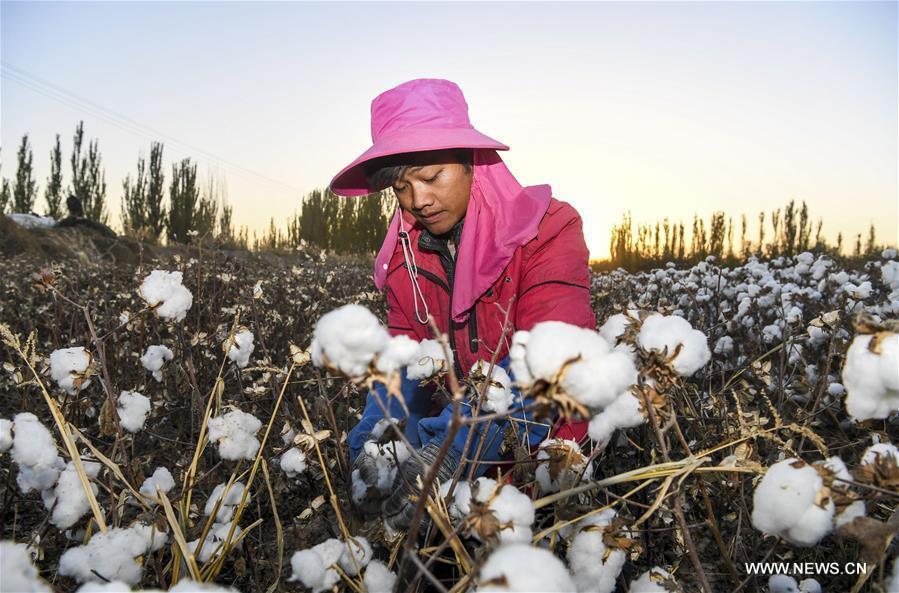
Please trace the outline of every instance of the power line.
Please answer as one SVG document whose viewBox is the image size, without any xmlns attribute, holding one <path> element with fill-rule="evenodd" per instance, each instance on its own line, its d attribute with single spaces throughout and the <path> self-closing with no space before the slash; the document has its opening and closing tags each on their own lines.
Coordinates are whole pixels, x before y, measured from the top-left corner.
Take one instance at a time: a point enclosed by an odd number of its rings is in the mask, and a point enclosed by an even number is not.
<svg viewBox="0 0 899 593">
<path fill-rule="evenodd" d="M 287 183 L 218 156 L 203 149 L 175 138 L 170 135 L 140 123 L 135 120 L 82 97 L 13 65 L 6 61 L 0 61 L 2 68 L 2 77 L 23 86 L 36 93 L 60 102 L 73 109 L 85 112 L 127 132 L 145 139 L 156 140 L 162 138 L 193 153 L 199 153 L 219 165 L 260 178 L 302 195 L 302 190 Z"/>
</svg>

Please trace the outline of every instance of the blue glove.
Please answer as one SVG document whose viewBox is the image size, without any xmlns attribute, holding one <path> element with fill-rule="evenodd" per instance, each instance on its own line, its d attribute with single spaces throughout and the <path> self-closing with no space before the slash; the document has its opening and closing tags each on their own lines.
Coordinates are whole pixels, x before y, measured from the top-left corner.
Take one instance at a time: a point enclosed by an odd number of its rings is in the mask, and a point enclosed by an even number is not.
<svg viewBox="0 0 899 593">
<path fill-rule="evenodd" d="M 409 414 L 408 418 L 402 404 L 394 397 L 388 399 L 386 387 L 380 383 L 375 383 L 375 391 L 369 391 L 360 422 L 348 433 L 348 441 L 350 449 L 350 462 L 354 462 L 377 422 L 384 418 L 384 411 L 376 398 L 379 398 L 384 408 L 388 410 L 390 417 L 398 420 L 407 419 L 405 434 L 414 448 L 420 447 L 418 428 L 419 422 L 431 409 L 433 387 L 420 387 L 418 380 L 408 379 L 404 367 L 401 371 L 401 389 Z"/>
<path fill-rule="evenodd" d="M 508 418 L 472 425 L 463 425 L 456 434 L 450 450 L 457 459 L 470 458 L 476 455 L 482 432 L 486 429 L 487 435 L 478 460 L 485 461 L 499 461 L 502 457 L 500 453 L 504 435 L 510 421 Z M 443 443 L 453 415 L 453 405 L 451 402 L 438 416 L 422 418 L 417 422 L 418 430 L 417 440 L 424 446 L 434 443 Z M 519 421 L 519 430 L 523 433 L 527 425 L 528 446 L 533 447 L 537 445 L 547 437 L 550 427 L 542 424 L 526 424 Z M 512 391 L 514 398 L 510 416 L 522 420 L 533 421 L 533 412 L 523 410 L 533 400 L 529 398 L 522 401 L 520 391 L 513 386 Z M 505 369 L 514 383 L 515 378 L 510 368 L 508 355 L 495 364 Z M 471 417 L 474 402 L 462 402 L 462 415 Z M 473 476 L 480 477 L 491 467 L 486 464 L 478 464 Z M 465 450 L 465 443 L 471 431 L 473 431 L 467 452 Z"/>
</svg>

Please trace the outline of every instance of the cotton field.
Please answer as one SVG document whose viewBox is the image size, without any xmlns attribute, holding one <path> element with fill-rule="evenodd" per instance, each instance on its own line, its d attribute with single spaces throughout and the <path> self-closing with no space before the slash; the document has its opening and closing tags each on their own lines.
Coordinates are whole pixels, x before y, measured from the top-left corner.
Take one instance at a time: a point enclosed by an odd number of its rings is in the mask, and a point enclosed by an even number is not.
<svg viewBox="0 0 899 593">
<path fill-rule="evenodd" d="M 723 268 L 712 258 L 686 269 L 669 266 L 641 274 L 616 271 L 592 276 L 596 331 L 547 320 L 523 332 L 508 327 L 509 371 L 486 359 L 445 382 L 455 363 L 445 335 L 419 342 L 387 333 L 384 298 L 372 287 L 369 262 L 308 255 L 268 256 L 195 250 L 149 258 L 138 265 L 63 261 L 51 265 L 24 255 L 3 262 L 6 281 L 0 288 L 0 475 L 5 480 L 0 549 L 1 591 L 371 591 L 564 591 L 591 592 L 752 591 L 895 592 L 899 577 L 899 448 L 899 257 L 889 248 L 872 260 L 855 264 L 812 252 Z M 468 472 L 424 476 L 412 528 L 379 517 L 377 502 L 392 492 L 400 464 L 415 454 L 396 423 L 381 420 L 363 446 L 366 465 L 354 470 L 348 461 L 347 433 L 356 424 L 371 388 L 399 397 L 399 373 L 435 387 L 456 409 L 454 421 L 476 425 L 510 419 L 502 441 L 506 460 L 478 478 Z M 514 418 L 523 405 L 551 435 L 530 451 L 519 438 L 527 423 Z M 582 440 L 566 429 L 586 425 Z M 822 567 L 800 576 L 793 566 Z"/>
</svg>

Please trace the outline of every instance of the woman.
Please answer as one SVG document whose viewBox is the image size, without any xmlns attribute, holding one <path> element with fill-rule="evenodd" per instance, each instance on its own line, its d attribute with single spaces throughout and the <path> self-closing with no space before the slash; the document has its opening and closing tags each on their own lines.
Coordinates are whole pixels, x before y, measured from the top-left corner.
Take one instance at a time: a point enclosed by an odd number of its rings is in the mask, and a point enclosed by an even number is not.
<svg viewBox="0 0 899 593">
<path fill-rule="evenodd" d="M 392 187 L 399 204 L 375 263 L 374 280 L 377 287 L 386 291 L 389 330 L 392 335 L 405 334 L 418 341 L 432 338 L 428 316 L 448 338 L 456 376 L 464 379 L 477 361 L 495 359 L 510 375 L 508 351 L 511 334 L 518 330 L 529 330 L 539 321 L 558 320 L 595 330 L 595 317 L 590 305 L 588 255 L 580 217 L 571 205 L 552 198 L 549 185 L 522 187 L 496 152 L 510 148 L 474 129 L 469 120 L 467 104 L 458 85 L 443 79 L 414 79 L 378 95 L 371 104 L 373 145 L 338 174 L 329 185 L 334 193 L 346 196 L 365 195 Z M 356 477 L 371 487 L 379 477 L 371 459 L 359 452 L 386 407 L 392 417 L 405 422 L 405 437 L 420 450 L 402 464 L 390 496 L 379 504 L 387 522 L 397 528 L 406 528 L 413 512 L 417 476 L 424 476 L 444 443 L 452 412 L 452 404 L 434 410 L 433 392 L 404 377 L 403 388 L 406 409 L 380 392 L 370 394 L 361 420 L 348 436 Z M 548 426 L 531 422 L 516 391 L 515 418 L 474 425 L 471 439 L 466 426 L 457 432 L 437 472 L 437 480 L 448 480 L 463 460 L 498 461 L 506 430 L 511 427 L 523 444 L 536 445 L 548 434 Z M 474 474 L 482 474 L 489 465 L 478 464 Z M 471 405 L 465 401 L 462 413 L 471 414 Z"/>
</svg>

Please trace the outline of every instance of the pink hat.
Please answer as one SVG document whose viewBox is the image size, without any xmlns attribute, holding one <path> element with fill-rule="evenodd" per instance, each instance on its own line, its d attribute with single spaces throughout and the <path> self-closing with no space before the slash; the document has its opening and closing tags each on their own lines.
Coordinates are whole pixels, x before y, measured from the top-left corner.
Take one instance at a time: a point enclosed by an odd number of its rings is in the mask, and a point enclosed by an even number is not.
<svg viewBox="0 0 899 593">
<path fill-rule="evenodd" d="M 378 191 L 384 188 L 369 188 L 363 166 L 368 161 L 381 157 L 403 153 L 456 148 L 480 148 L 498 150 L 510 150 L 507 146 L 475 130 L 468 117 L 468 106 L 460 88 L 453 82 L 441 79 L 415 79 L 403 83 L 377 96 L 371 103 L 371 132 L 373 145 L 337 174 L 330 184 L 331 191 L 342 196 L 361 196 Z"/>
</svg>

